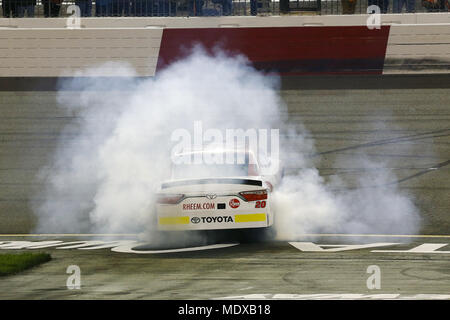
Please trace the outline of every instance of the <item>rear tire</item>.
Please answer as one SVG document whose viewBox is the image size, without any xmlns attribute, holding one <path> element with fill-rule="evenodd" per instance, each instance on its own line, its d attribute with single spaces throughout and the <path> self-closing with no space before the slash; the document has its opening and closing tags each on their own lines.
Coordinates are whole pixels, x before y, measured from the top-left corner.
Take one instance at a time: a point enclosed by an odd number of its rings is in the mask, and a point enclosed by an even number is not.
<svg viewBox="0 0 450 320">
<path fill-rule="evenodd" d="M 268 242 L 274 239 L 275 235 L 275 230 L 271 227 L 264 227 L 264 228 L 242 229 L 239 230 L 239 241 L 242 243 L 253 243 Z"/>
</svg>

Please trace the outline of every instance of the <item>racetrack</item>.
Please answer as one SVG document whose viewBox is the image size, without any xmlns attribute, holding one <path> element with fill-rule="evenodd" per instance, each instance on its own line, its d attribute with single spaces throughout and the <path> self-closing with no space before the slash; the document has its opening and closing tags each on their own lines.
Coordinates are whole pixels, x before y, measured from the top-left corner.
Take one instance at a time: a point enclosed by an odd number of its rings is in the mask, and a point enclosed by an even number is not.
<svg viewBox="0 0 450 320">
<path fill-rule="evenodd" d="M 301 244 L 281 242 L 243 244 L 224 248 L 180 253 L 150 254 L 111 252 L 111 249 L 38 249 L 50 252 L 54 260 L 32 270 L 3 279 L 0 283 L 0 298 L 5 299 L 191 299 L 217 299 L 222 298 L 245 299 L 265 298 L 294 299 L 308 298 L 323 299 L 357 298 L 422 299 L 450 299 L 449 283 L 450 277 L 448 266 L 450 259 L 450 252 L 399 252 L 416 248 L 426 242 L 449 244 L 450 238 L 414 239 L 413 243 L 397 245 L 384 243 L 383 247 L 359 249 L 349 247 L 344 251 L 330 252 L 326 251 L 301 251 L 307 247 L 311 250 L 311 242 Z M 70 265 L 79 265 L 81 273 L 81 290 L 68 290 L 65 284 L 69 275 L 65 272 Z M 371 274 L 367 273 L 368 266 L 378 265 L 381 275 L 381 289 L 369 290 L 366 283 Z M 376 250 L 399 250 L 397 252 L 372 252 Z M 325 250 L 336 250 L 336 247 L 321 247 Z M 305 296 L 305 295 L 323 294 L 323 296 Z M 59 247 L 69 246 L 61 243 Z M 320 243 L 327 242 L 321 238 Z M 313 250 L 321 250 L 317 246 Z"/>
<path fill-rule="evenodd" d="M 114 252 L 109 249 L 86 250 L 76 249 L 41 249 L 52 253 L 53 261 L 19 275 L 0 280 L 0 298 L 89 298 L 202 299 L 228 297 L 279 298 L 301 298 L 305 294 L 397 294 L 383 298 L 415 297 L 419 294 L 450 294 L 449 252 L 450 234 L 450 84 L 448 76 L 421 76 L 375 78 L 354 76 L 309 79 L 292 77 L 283 79 L 281 94 L 288 105 L 290 120 L 304 124 L 315 143 L 316 153 L 312 155 L 321 174 L 327 179 L 336 175 L 351 183 L 366 169 L 352 166 L 336 166 L 337 161 L 350 164 L 353 158 L 365 153 L 371 160 L 386 163 L 396 175 L 400 189 L 413 195 L 422 217 L 420 234 L 428 237 L 404 238 L 375 236 L 359 239 L 361 243 L 390 242 L 408 242 L 400 245 L 332 252 L 326 251 L 305 251 L 285 241 L 277 241 L 266 243 L 247 243 L 225 248 L 181 253 L 145 254 Z M 12 234 L 32 233 L 35 220 L 31 209 L 33 192 L 41 187 L 34 181 L 38 170 L 46 164 L 56 145 L 62 128 L 76 116 L 68 117 L 57 108 L 55 91 L 0 91 L 0 234 L 0 242 L 15 240 L 38 241 L 42 238 L 17 237 Z M 66 267 L 74 264 L 80 266 L 82 275 L 82 290 L 66 290 Z M 369 290 L 365 282 L 370 275 L 366 271 L 369 265 L 379 265 L 382 277 L 381 289 Z M 339 244 L 346 241 L 346 237 L 306 237 L 302 241 L 312 241 L 317 244 Z M 422 246 L 419 250 L 407 251 L 426 243 L 436 243 L 442 246 Z M 67 242 L 75 239 L 59 236 L 51 238 Z M 401 250 L 409 252 L 373 252 L 373 250 Z M 70 131 L 62 138 L 71 139 Z"/>
</svg>

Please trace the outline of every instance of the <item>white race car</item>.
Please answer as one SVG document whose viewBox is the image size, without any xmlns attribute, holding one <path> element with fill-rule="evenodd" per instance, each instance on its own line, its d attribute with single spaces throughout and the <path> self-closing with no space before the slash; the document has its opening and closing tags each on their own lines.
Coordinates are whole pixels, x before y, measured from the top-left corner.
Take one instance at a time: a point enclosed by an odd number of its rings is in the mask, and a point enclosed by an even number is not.
<svg viewBox="0 0 450 320">
<path fill-rule="evenodd" d="M 271 227 L 274 222 L 274 213 L 271 207 L 271 191 L 281 177 L 276 175 L 262 176 L 257 160 L 251 151 L 236 152 L 232 151 L 232 155 L 246 160 L 239 164 L 172 164 L 172 180 L 163 182 L 157 196 L 156 208 L 158 229 L 163 231 L 176 230 L 205 230 L 228 229 L 263 228 Z M 226 151 L 198 151 L 178 155 L 185 156 L 223 156 L 231 155 Z"/>
</svg>

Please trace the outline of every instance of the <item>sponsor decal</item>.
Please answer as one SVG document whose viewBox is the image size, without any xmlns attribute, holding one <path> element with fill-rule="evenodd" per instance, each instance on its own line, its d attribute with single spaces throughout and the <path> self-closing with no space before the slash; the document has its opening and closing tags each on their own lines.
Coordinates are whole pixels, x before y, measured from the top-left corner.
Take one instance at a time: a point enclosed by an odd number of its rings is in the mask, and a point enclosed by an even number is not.
<svg viewBox="0 0 450 320">
<path fill-rule="evenodd" d="M 238 208 L 240 205 L 240 201 L 238 199 L 234 198 L 229 201 L 229 206 L 232 208 Z"/>
<path fill-rule="evenodd" d="M 261 222 L 266 221 L 266 214 L 262 213 L 257 213 L 259 214 L 244 214 L 238 215 L 240 214 L 235 215 L 235 221 L 236 223 L 255 222 Z"/>
<path fill-rule="evenodd" d="M 198 217 L 192 217 L 191 220 L 192 223 L 197 224 L 202 220 Z"/>
<path fill-rule="evenodd" d="M 193 217 L 191 220 L 192 223 L 197 224 L 201 222 L 204 223 L 233 223 L 234 221 L 232 216 L 214 216 L 210 217 Z"/>
<path fill-rule="evenodd" d="M 190 203 L 186 204 L 183 204 L 182 210 L 214 210 L 215 208 L 215 203 Z"/>
<path fill-rule="evenodd" d="M 159 224 L 162 225 L 172 225 L 185 224 L 189 224 L 189 217 L 187 216 L 174 216 L 170 217 L 160 217 L 159 220 Z"/>
</svg>

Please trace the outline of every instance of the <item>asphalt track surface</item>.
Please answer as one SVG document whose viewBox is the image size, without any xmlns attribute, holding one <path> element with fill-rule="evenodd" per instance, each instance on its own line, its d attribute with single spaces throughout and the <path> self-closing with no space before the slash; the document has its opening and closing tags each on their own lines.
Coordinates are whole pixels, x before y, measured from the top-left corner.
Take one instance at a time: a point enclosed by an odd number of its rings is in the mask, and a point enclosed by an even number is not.
<svg viewBox="0 0 450 320">
<path fill-rule="evenodd" d="M 384 242 L 384 246 L 373 248 L 347 247 L 339 251 L 334 245 L 349 243 L 347 236 L 307 236 L 291 244 L 285 241 L 251 242 L 215 249 L 154 254 L 142 252 L 151 248 L 141 243 L 139 252 L 117 252 L 107 248 L 94 250 L 43 248 L 31 250 L 51 252 L 53 261 L 17 275 L 2 278 L 0 282 L 0 299 L 93 298 L 106 299 L 180 299 L 251 298 L 297 299 L 304 298 L 450 298 L 450 133 L 450 77 L 439 75 L 399 77 L 325 77 L 321 79 L 297 78 L 283 79 L 281 94 L 289 107 L 289 116 L 292 121 L 304 123 L 316 145 L 316 163 L 321 175 L 327 179 L 336 175 L 351 182 L 367 168 L 352 167 L 350 160 L 363 154 L 388 166 L 396 175 L 399 188 L 412 194 L 421 212 L 422 224 L 419 237 L 390 237 L 375 235 L 357 239 L 359 244 Z M 22 236 L 32 233 L 35 220 L 31 208 L 31 197 L 39 186 L 33 179 L 41 166 L 46 164 L 54 149 L 61 130 L 71 120 L 57 109 L 56 92 L 11 86 L 0 93 L 0 253 L 8 251 L 2 245 L 11 241 L 30 241 L 57 240 L 65 243 L 78 240 L 96 240 L 103 237 L 56 235 L 51 237 Z M 68 290 L 66 286 L 68 265 L 78 265 L 81 270 L 81 290 Z M 377 264 L 381 273 L 381 289 L 368 289 L 366 282 L 370 275 L 366 269 Z M 128 234 L 121 239 L 140 240 Z M 349 163 L 344 168 L 335 163 Z M 310 243 L 327 245 L 318 247 Z"/>
</svg>

